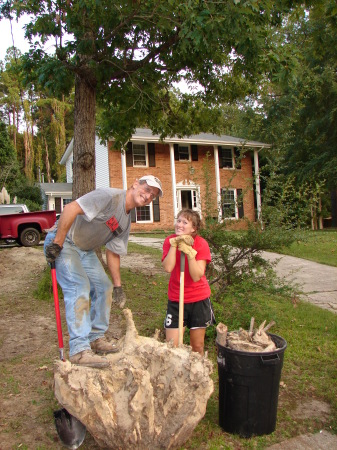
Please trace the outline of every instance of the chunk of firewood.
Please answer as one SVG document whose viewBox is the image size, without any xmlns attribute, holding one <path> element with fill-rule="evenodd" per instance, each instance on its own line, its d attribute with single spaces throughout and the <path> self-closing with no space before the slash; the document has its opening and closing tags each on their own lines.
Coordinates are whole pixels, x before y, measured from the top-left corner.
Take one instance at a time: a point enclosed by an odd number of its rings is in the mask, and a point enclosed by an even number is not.
<svg viewBox="0 0 337 450">
<path fill-rule="evenodd" d="M 244 351 L 259 352 L 272 351 L 276 349 L 276 346 L 271 337 L 265 332 L 272 327 L 276 323 L 273 321 L 266 326 L 265 327 L 266 321 L 263 321 L 258 328 L 254 331 L 254 317 L 251 318 L 249 332 L 241 328 L 237 331 L 229 332 L 227 334 L 227 346 L 232 349 L 237 350 Z"/>
<path fill-rule="evenodd" d="M 275 322 L 270 322 L 265 328 L 265 325 L 266 321 L 264 321 L 259 327 L 257 331 L 254 334 L 251 341 L 258 345 L 261 345 L 264 349 L 268 347 L 270 350 L 267 351 L 273 351 L 271 350 L 276 349 L 276 347 L 274 343 L 270 337 L 266 332 Z"/>
<path fill-rule="evenodd" d="M 228 327 L 225 325 L 221 323 L 219 323 L 216 328 L 217 334 L 217 336 L 216 340 L 218 344 L 224 347 L 227 346 L 227 337 Z"/>
<path fill-rule="evenodd" d="M 252 338 L 254 330 L 254 322 L 255 320 L 253 316 L 251 319 L 249 333 L 249 337 Z"/>
</svg>

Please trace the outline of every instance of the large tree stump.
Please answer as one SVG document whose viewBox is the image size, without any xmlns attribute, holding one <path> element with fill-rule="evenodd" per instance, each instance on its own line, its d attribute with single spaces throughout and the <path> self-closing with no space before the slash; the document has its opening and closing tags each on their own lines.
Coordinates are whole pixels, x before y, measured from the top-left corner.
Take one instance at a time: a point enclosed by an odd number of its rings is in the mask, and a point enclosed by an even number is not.
<svg viewBox="0 0 337 450">
<path fill-rule="evenodd" d="M 116 449 L 176 449 L 186 442 L 205 413 L 208 400 L 214 389 L 210 375 L 212 371 L 212 363 L 205 357 L 185 346 L 176 348 L 169 344 L 160 342 L 154 339 L 139 336 L 134 324 L 130 310 L 124 309 L 127 325 L 127 331 L 120 343 L 120 352 L 106 356 L 111 363 L 111 369 L 95 369 L 73 365 L 69 362 L 56 361 L 54 377 L 55 384 L 54 389 L 56 397 L 62 406 L 83 423 L 101 447 Z"/>
</svg>

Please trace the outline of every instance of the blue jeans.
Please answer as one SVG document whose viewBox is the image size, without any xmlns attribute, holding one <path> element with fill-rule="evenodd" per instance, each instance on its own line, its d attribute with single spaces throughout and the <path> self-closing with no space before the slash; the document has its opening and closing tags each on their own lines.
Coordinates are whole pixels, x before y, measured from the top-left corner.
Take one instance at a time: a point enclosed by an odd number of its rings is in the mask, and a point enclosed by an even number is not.
<svg viewBox="0 0 337 450">
<path fill-rule="evenodd" d="M 111 282 L 94 251 L 81 251 L 70 239 L 66 238 L 61 252 L 55 263 L 57 280 L 62 289 L 64 297 L 67 326 L 69 334 L 69 356 L 72 356 L 84 350 L 90 349 L 90 343 L 99 338 L 103 337 L 109 326 L 109 318 L 111 309 L 113 286 Z M 56 229 L 47 234 L 45 239 L 44 248 L 52 242 L 55 237 Z M 89 300 L 91 297 L 91 305 Z"/>
</svg>

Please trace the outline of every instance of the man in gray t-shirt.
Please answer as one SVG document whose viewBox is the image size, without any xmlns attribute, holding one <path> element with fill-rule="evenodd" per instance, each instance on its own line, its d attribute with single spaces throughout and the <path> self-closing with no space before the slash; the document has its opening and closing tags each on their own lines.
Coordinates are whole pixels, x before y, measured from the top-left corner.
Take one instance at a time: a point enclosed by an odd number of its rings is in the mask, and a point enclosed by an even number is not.
<svg viewBox="0 0 337 450">
<path fill-rule="evenodd" d="M 120 266 L 120 256 L 126 254 L 131 222 L 130 212 L 133 208 L 146 206 L 163 193 L 160 180 L 152 175 L 146 175 L 133 183 L 128 190 L 105 188 L 95 190 L 66 205 L 55 228 L 49 232 L 45 240 L 44 248 L 47 261 L 51 263 L 55 262 L 57 279 L 63 291 L 67 323 L 69 334 L 69 358 L 71 363 L 100 368 L 109 366 L 108 360 L 100 355 L 118 351 L 117 347 L 108 341 L 104 336 L 108 328 L 113 293 L 114 300 L 120 307 L 124 306 L 126 299 L 121 285 Z M 95 252 L 102 245 L 106 245 L 106 257 L 113 284 L 105 272 Z"/>
</svg>

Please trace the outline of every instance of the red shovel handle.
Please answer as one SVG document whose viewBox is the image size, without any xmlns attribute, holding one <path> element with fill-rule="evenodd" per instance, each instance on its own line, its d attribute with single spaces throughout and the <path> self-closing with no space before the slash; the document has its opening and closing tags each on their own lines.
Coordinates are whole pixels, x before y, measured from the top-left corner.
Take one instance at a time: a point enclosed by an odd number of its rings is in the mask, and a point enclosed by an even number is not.
<svg viewBox="0 0 337 450">
<path fill-rule="evenodd" d="M 59 302 L 58 294 L 57 281 L 56 275 L 55 262 L 51 262 L 51 267 L 52 284 L 53 288 L 54 304 L 55 309 L 56 321 L 58 337 L 59 348 L 60 354 L 60 359 L 65 362 L 64 355 L 64 350 L 61 320 Z"/>
</svg>

